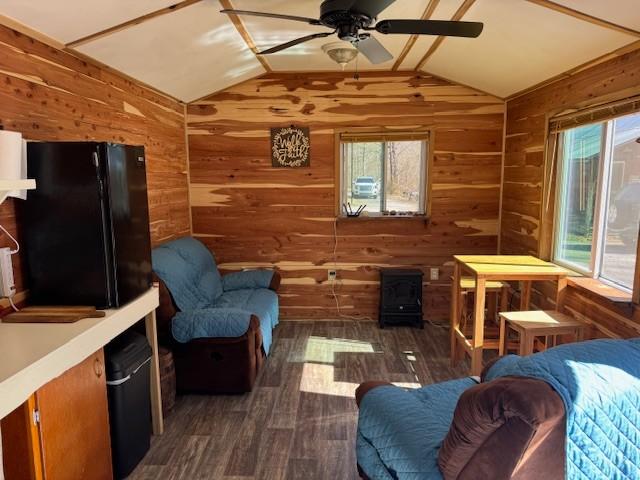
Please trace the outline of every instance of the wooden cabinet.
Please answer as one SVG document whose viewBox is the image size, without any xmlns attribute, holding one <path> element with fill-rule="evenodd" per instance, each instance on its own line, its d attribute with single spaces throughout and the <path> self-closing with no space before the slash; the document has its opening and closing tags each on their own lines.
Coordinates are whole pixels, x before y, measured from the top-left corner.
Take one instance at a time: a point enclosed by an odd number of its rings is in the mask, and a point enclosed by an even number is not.
<svg viewBox="0 0 640 480">
<path fill-rule="evenodd" d="M 103 351 L 99 350 L 81 363 L 42 387 L 26 402 L 2 420 L 2 434 L 3 458 L 6 480 L 74 480 L 79 479 L 112 480 L 112 473 L 106 383 Z"/>
</svg>

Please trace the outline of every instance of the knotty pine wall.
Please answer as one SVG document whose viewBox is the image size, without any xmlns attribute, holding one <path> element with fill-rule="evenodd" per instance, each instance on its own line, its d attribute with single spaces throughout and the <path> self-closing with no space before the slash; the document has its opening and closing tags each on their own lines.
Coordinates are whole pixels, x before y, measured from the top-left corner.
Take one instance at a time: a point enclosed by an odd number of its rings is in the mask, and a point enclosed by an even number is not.
<svg viewBox="0 0 640 480">
<path fill-rule="evenodd" d="M 507 101 L 504 180 L 501 229 L 501 254 L 544 254 L 544 240 L 541 236 L 541 219 L 554 213 L 542 213 L 545 160 L 544 148 L 547 117 L 566 110 L 583 108 L 587 106 L 623 98 L 640 92 L 640 49 L 612 58 L 515 99 Z M 636 306 L 616 304 L 570 287 L 566 305 L 570 312 L 593 326 L 592 332 L 593 336 L 638 336 L 640 332 L 640 309 Z M 548 299 L 552 295 L 553 285 L 547 285 L 539 289 L 535 300 L 538 305 L 548 306 Z"/>
<path fill-rule="evenodd" d="M 0 25 L 0 122 L 6 130 L 19 131 L 29 140 L 104 141 L 143 145 L 146 151 L 151 233 L 153 244 L 178 236 L 188 235 L 190 231 L 187 172 L 187 158 L 184 119 L 184 105 L 124 78 L 111 71 L 80 59 L 66 52 L 58 50 Z M 0 207 L 0 223 L 21 240 L 19 200 L 8 199 Z M 23 262 L 20 254 L 13 257 L 17 288 L 19 292 L 28 287 L 23 277 Z M 11 243 L 5 235 L 0 233 L 0 246 L 7 246 Z"/>
<path fill-rule="evenodd" d="M 427 126 L 435 130 L 431 223 L 427 224 L 421 219 L 340 220 L 337 225 L 339 240 L 336 265 L 341 283 L 337 288 L 343 314 L 377 318 L 379 267 L 417 267 L 425 271 L 425 316 L 436 321 L 448 318 L 452 254 L 496 254 L 501 166 L 504 102 L 487 94 L 426 75 L 412 73 L 362 74 L 359 82 L 346 74 L 273 74 L 247 82 L 189 105 L 187 114 L 193 226 L 194 234 L 214 251 L 223 270 L 237 270 L 247 267 L 276 267 L 282 274 L 281 313 L 284 318 L 336 318 L 337 314 L 326 272 L 333 267 L 335 165 L 334 129 L 369 126 L 408 129 Z M 279 169 L 271 167 L 269 127 L 293 124 L 311 128 L 311 168 Z M 440 281 L 429 282 L 429 267 L 440 268 Z"/>
</svg>

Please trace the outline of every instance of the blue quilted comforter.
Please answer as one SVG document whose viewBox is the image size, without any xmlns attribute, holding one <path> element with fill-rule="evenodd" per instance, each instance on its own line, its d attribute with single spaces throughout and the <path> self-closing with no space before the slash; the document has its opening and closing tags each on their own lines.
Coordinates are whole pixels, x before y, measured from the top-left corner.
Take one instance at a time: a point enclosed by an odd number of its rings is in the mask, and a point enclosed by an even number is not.
<svg viewBox="0 0 640 480">
<path fill-rule="evenodd" d="M 172 334 L 177 341 L 184 343 L 197 338 L 213 338 L 236 337 L 243 335 L 249 327 L 251 315 L 259 317 L 265 355 L 269 353 L 272 340 L 272 330 L 278 324 L 279 306 L 277 294 L 269 289 L 274 272 L 270 270 L 253 270 L 230 273 L 222 277 L 218 271 L 214 256 L 202 243 L 192 237 L 184 237 L 161 245 L 152 251 L 152 262 L 154 270 L 167 286 L 180 310 L 172 320 Z"/>
<path fill-rule="evenodd" d="M 395 386 L 381 386 L 373 389 L 365 395 L 360 405 L 357 436 L 357 462 L 371 480 L 442 480 L 442 475 L 437 464 L 438 452 L 449 428 L 458 399 L 465 390 L 477 384 L 471 377 L 430 385 L 417 389 L 406 390 Z"/>
<path fill-rule="evenodd" d="M 516 375 L 539 378 L 549 383 L 561 396 L 565 404 L 567 415 L 566 478 L 570 480 L 584 480 L 640 479 L 640 339 L 626 340 L 600 340 L 564 345 L 528 357 L 508 356 L 501 359 L 488 372 L 486 382 L 501 376 Z"/>
</svg>

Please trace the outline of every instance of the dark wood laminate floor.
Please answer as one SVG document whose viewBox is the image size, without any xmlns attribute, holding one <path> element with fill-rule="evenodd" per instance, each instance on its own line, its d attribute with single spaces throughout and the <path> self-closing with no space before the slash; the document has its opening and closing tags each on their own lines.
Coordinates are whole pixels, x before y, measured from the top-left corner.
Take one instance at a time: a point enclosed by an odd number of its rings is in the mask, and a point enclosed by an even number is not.
<svg viewBox="0 0 640 480">
<path fill-rule="evenodd" d="M 165 435 L 152 438 L 152 448 L 130 479 L 219 479 L 224 480 L 257 479 L 311 480 L 318 479 L 345 480 L 356 479 L 355 440 L 357 409 L 353 396 L 355 388 L 363 381 L 378 379 L 414 387 L 465 375 L 465 367 L 450 369 L 448 356 L 448 330 L 428 325 L 422 331 L 405 326 L 380 330 L 374 322 L 337 321 L 297 322 L 286 321 L 277 327 L 271 353 L 253 391 L 242 396 L 216 396 L 188 395 L 178 397 L 176 407 L 166 421 Z"/>
</svg>

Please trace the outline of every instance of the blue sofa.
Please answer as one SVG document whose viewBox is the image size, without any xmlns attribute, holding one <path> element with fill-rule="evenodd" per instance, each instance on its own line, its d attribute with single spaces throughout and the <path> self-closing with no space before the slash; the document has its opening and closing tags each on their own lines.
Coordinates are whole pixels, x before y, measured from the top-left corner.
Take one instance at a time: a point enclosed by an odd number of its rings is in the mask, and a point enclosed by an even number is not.
<svg viewBox="0 0 640 480">
<path fill-rule="evenodd" d="M 417 480 L 532 479 L 575 480 L 640 478 L 640 339 L 620 340 L 602 339 L 563 345 L 526 357 L 511 355 L 499 358 L 485 368 L 481 379 L 466 378 L 439 383 L 414 390 L 401 389 L 385 382 L 366 382 L 357 389 L 356 398 L 360 409 L 357 434 L 357 459 L 361 477 L 373 480 Z"/>
<path fill-rule="evenodd" d="M 280 282 L 278 274 L 271 270 L 253 270 L 230 273 L 224 276 L 220 276 L 213 254 L 199 241 L 190 237 L 184 237 L 161 245 L 152 251 L 152 264 L 154 273 L 160 285 L 160 307 L 157 312 L 160 341 L 173 350 L 178 390 L 231 393 L 251 390 L 258 370 L 270 349 L 272 338 L 272 331 L 278 323 L 279 304 L 276 291 Z"/>
</svg>

